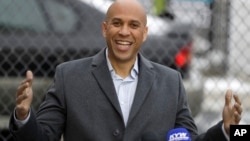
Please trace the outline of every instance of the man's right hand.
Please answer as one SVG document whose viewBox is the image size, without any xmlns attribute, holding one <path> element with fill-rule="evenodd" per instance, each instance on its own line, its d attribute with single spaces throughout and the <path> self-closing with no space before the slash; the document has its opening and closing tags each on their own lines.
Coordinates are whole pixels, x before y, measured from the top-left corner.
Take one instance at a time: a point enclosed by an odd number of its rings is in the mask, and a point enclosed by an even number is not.
<svg viewBox="0 0 250 141">
<path fill-rule="evenodd" d="M 22 120 L 26 119 L 29 113 L 33 97 L 32 83 L 33 79 L 33 73 L 31 71 L 27 71 L 26 74 L 26 79 L 22 81 L 17 90 L 16 97 L 16 106 L 15 115 L 18 120 Z"/>
</svg>

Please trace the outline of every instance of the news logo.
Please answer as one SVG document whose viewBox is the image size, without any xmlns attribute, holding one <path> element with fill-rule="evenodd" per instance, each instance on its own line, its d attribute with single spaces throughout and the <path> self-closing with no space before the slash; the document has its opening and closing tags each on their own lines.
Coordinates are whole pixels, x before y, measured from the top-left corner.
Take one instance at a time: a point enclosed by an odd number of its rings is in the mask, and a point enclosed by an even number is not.
<svg viewBox="0 0 250 141">
<path fill-rule="evenodd" d="M 171 130 L 170 130 L 167 135 L 166 137 L 166 141 L 191 141 L 190 135 L 187 129 L 183 128 L 176 128 Z"/>
<path fill-rule="evenodd" d="M 230 125 L 230 141 L 249 141 L 250 135 L 250 124 L 248 125 Z"/>
</svg>

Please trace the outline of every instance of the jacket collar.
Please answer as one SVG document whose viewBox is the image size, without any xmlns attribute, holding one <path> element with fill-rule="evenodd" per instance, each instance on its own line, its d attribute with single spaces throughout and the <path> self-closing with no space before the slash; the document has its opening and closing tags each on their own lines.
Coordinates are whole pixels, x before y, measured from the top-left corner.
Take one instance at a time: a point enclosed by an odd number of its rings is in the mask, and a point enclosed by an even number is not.
<svg viewBox="0 0 250 141">
<path fill-rule="evenodd" d="M 113 82 L 109 70 L 105 54 L 105 48 L 93 57 L 92 66 L 92 73 L 98 83 L 106 96 L 107 96 L 109 100 L 118 112 L 122 119 L 122 114 L 121 110 Z M 139 72 L 139 77 L 136 91 L 134 100 L 129 117 L 129 119 L 127 125 L 128 126 L 130 121 L 132 121 L 136 114 L 139 110 L 146 98 L 153 84 L 154 78 L 155 78 L 155 74 L 154 69 L 150 61 L 144 57 L 139 53 L 138 58 Z"/>
</svg>

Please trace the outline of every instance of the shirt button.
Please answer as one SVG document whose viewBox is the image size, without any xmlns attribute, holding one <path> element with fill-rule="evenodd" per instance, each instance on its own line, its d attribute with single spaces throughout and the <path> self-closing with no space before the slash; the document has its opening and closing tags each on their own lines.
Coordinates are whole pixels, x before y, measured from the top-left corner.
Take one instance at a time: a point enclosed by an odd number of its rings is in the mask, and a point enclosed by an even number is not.
<svg viewBox="0 0 250 141">
<path fill-rule="evenodd" d="M 114 137 L 115 136 L 119 136 L 120 132 L 119 129 L 115 129 L 113 132 Z"/>
</svg>

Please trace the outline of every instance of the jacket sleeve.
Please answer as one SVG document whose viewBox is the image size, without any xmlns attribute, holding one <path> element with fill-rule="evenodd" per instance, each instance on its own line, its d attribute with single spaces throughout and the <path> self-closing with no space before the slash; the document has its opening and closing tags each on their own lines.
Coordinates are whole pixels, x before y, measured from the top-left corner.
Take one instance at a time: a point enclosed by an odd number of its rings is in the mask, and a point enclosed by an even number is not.
<svg viewBox="0 0 250 141">
<path fill-rule="evenodd" d="M 213 126 L 204 133 L 197 136 L 194 140 L 195 141 L 227 141 L 227 140 L 222 130 L 222 127 L 223 121 L 220 121 L 220 122 Z"/>
<path fill-rule="evenodd" d="M 49 141 L 47 137 L 42 130 L 42 128 L 39 128 L 39 124 L 37 124 L 36 117 L 33 109 L 31 109 L 30 113 L 30 117 L 27 123 L 22 126 L 21 128 L 18 128 L 16 124 L 15 125 L 14 112 L 11 116 L 9 124 L 9 129 L 12 134 L 15 141 L 43 141 L 47 140 Z"/>
</svg>

